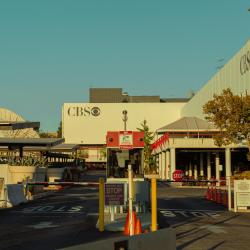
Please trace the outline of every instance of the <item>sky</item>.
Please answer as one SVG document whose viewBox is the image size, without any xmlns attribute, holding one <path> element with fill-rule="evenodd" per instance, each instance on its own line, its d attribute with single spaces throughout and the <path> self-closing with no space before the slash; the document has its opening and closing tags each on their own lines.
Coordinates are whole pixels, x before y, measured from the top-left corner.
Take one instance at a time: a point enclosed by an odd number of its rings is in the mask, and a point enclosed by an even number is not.
<svg viewBox="0 0 250 250">
<path fill-rule="evenodd" d="M 27 120 L 41 122 L 41 131 L 56 131 L 61 119 L 61 111 L 63 103 L 89 102 L 89 87 L 114 87 L 121 88 L 130 95 L 159 95 L 163 98 L 187 97 L 191 90 L 196 92 L 217 72 L 219 67 L 226 63 L 250 38 L 250 0 L 125 0 L 44 0 L 40 1 L 30 0 L 12 0 L 6 1 L 0 0 L 0 107 L 6 108 L 17 113 Z"/>
</svg>

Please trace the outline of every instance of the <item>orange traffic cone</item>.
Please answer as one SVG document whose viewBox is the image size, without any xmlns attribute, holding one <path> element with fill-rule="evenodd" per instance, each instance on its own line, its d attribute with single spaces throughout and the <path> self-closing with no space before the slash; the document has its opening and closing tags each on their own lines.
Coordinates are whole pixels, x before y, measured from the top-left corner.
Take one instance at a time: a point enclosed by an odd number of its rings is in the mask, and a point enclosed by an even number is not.
<svg viewBox="0 0 250 250">
<path fill-rule="evenodd" d="M 130 231 L 129 218 L 129 213 L 128 211 L 126 218 L 124 229 L 124 235 L 130 235 Z M 135 226 L 137 219 L 136 214 L 133 210 L 132 217 L 132 222 L 134 226 L 134 233 L 135 231 Z"/>
<path fill-rule="evenodd" d="M 139 217 L 136 221 L 135 227 L 135 231 L 134 234 L 137 235 L 142 233 L 142 228 L 141 223 Z"/>
<path fill-rule="evenodd" d="M 209 200 L 209 187 L 208 187 L 206 192 L 205 195 L 205 199 L 208 200 Z"/>
<path fill-rule="evenodd" d="M 126 218 L 124 229 L 123 235 L 124 234 L 125 235 L 129 235 L 129 213 L 128 211 Z"/>
</svg>

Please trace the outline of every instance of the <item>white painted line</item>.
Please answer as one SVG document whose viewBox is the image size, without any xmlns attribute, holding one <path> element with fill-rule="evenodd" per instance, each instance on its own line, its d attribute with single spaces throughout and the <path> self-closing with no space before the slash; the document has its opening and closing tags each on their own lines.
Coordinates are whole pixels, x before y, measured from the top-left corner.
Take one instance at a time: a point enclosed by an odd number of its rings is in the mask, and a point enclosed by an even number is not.
<svg viewBox="0 0 250 250">
<path fill-rule="evenodd" d="M 40 223 L 33 225 L 29 225 L 29 227 L 36 229 L 53 228 L 56 227 L 60 226 L 58 225 L 53 225 L 52 222 L 40 222 Z"/>
<path fill-rule="evenodd" d="M 213 233 L 227 233 L 223 228 L 223 227 L 215 225 L 205 225 L 198 228 L 202 229 L 206 229 L 212 232 Z"/>
<path fill-rule="evenodd" d="M 228 211 L 216 210 L 206 210 L 202 209 L 198 210 L 193 209 L 195 210 L 191 209 L 180 209 L 164 208 L 158 208 L 158 210 L 163 210 L 164 212 L 164 210 L 179 211 L 195 212 L 214 212 L 219 213 L 219 212 L 221 213 L 226 212 Z"/>
<path fill-rule="evenodd" d="M 82 206 L 53 206 L 49 205 L 51 206 L 41 206 L 31 207 L 25 208 L 21 210 L 16 210 L 11 212 L 25 213 L 28 214 L 43 213 L 47 214 L 54 213 L 67 213 L 71 214 L 78 213 L 86 213 L 83 211 L 81 211 L 85 208 Z"/>
<path fill-rule="evenodd" d="M 87 216 L 98 216 L 100 214 L 98 213 L 87 213 Z"/>
</svg>

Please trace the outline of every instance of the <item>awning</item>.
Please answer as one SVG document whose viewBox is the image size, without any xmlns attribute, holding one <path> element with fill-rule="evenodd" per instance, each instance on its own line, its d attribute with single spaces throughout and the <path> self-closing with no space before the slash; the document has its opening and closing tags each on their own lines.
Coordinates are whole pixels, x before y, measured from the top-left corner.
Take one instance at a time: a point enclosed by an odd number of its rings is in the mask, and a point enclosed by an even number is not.
<svg viewBox="0 0 250 250">
<path fill-rule="evenodd" d="M 14 130 L 21 129 L 32 128 L 36 130 L 37 128 L 38 130 L 40 126 L 40 122 L 36 122 L 22 121 L 15 121 L 17 122 L 9 121 L 0 121 L 0 130 Z"/>
<path fill-rule="evenodd" d="M 38 147 L 40 146 L 45 147 L 49 147 L 55 146 L 64 142 L 64 138 L 0 138 L 0 146 L 16 147 L 33 146 Z"/>
<path fill-rule="evenodd" d="M 23 156 L 23 149 L 25 146 L 38 147 L 45 147 L 49 151 L 51 147 L 55 146 L 64 142 L 64 138 L 0 138 L 0 147 L 5 146 L 9 147 L 8 148 L 8 150 L 13 150 L 18 149 L 21 157 Z"/>
<path fill-rule="evenodd" d="M 52 146 L 49 150 L 51 152 L 74 152 L 81 146 L 78 144 L 67 144 L 63 143 L 58 145 Z M 48 151 L 48 149 L 49 148 L 43 147 L 38 147 L 26 146 L 22 148 L 24 149 L 22 150 L 27 151 Z"/>
</svg>

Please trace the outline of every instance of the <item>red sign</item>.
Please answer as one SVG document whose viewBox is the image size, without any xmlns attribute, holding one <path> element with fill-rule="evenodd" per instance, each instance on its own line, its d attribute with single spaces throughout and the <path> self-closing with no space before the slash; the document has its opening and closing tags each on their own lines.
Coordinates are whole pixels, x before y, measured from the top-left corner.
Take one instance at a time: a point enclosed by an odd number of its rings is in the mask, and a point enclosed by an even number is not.
<svg viewBox="0 0 250 250">
<path fill-rule="evenodd" d="M 108 131 L 107 134 L 106 139 L 107 147 L 110 148 L 133 149 L 131 148 L 143 148 L 144 146 L 144 132 L 136 131 Z"/>
<path fill-rule="evenodd" d="M 184 176 L 184 172 L 181 170 L 175 170 L 173 173 L 173 177 L 174 181 L 179 182 L 177 181 L 182 181 Z"/>
</svg>

